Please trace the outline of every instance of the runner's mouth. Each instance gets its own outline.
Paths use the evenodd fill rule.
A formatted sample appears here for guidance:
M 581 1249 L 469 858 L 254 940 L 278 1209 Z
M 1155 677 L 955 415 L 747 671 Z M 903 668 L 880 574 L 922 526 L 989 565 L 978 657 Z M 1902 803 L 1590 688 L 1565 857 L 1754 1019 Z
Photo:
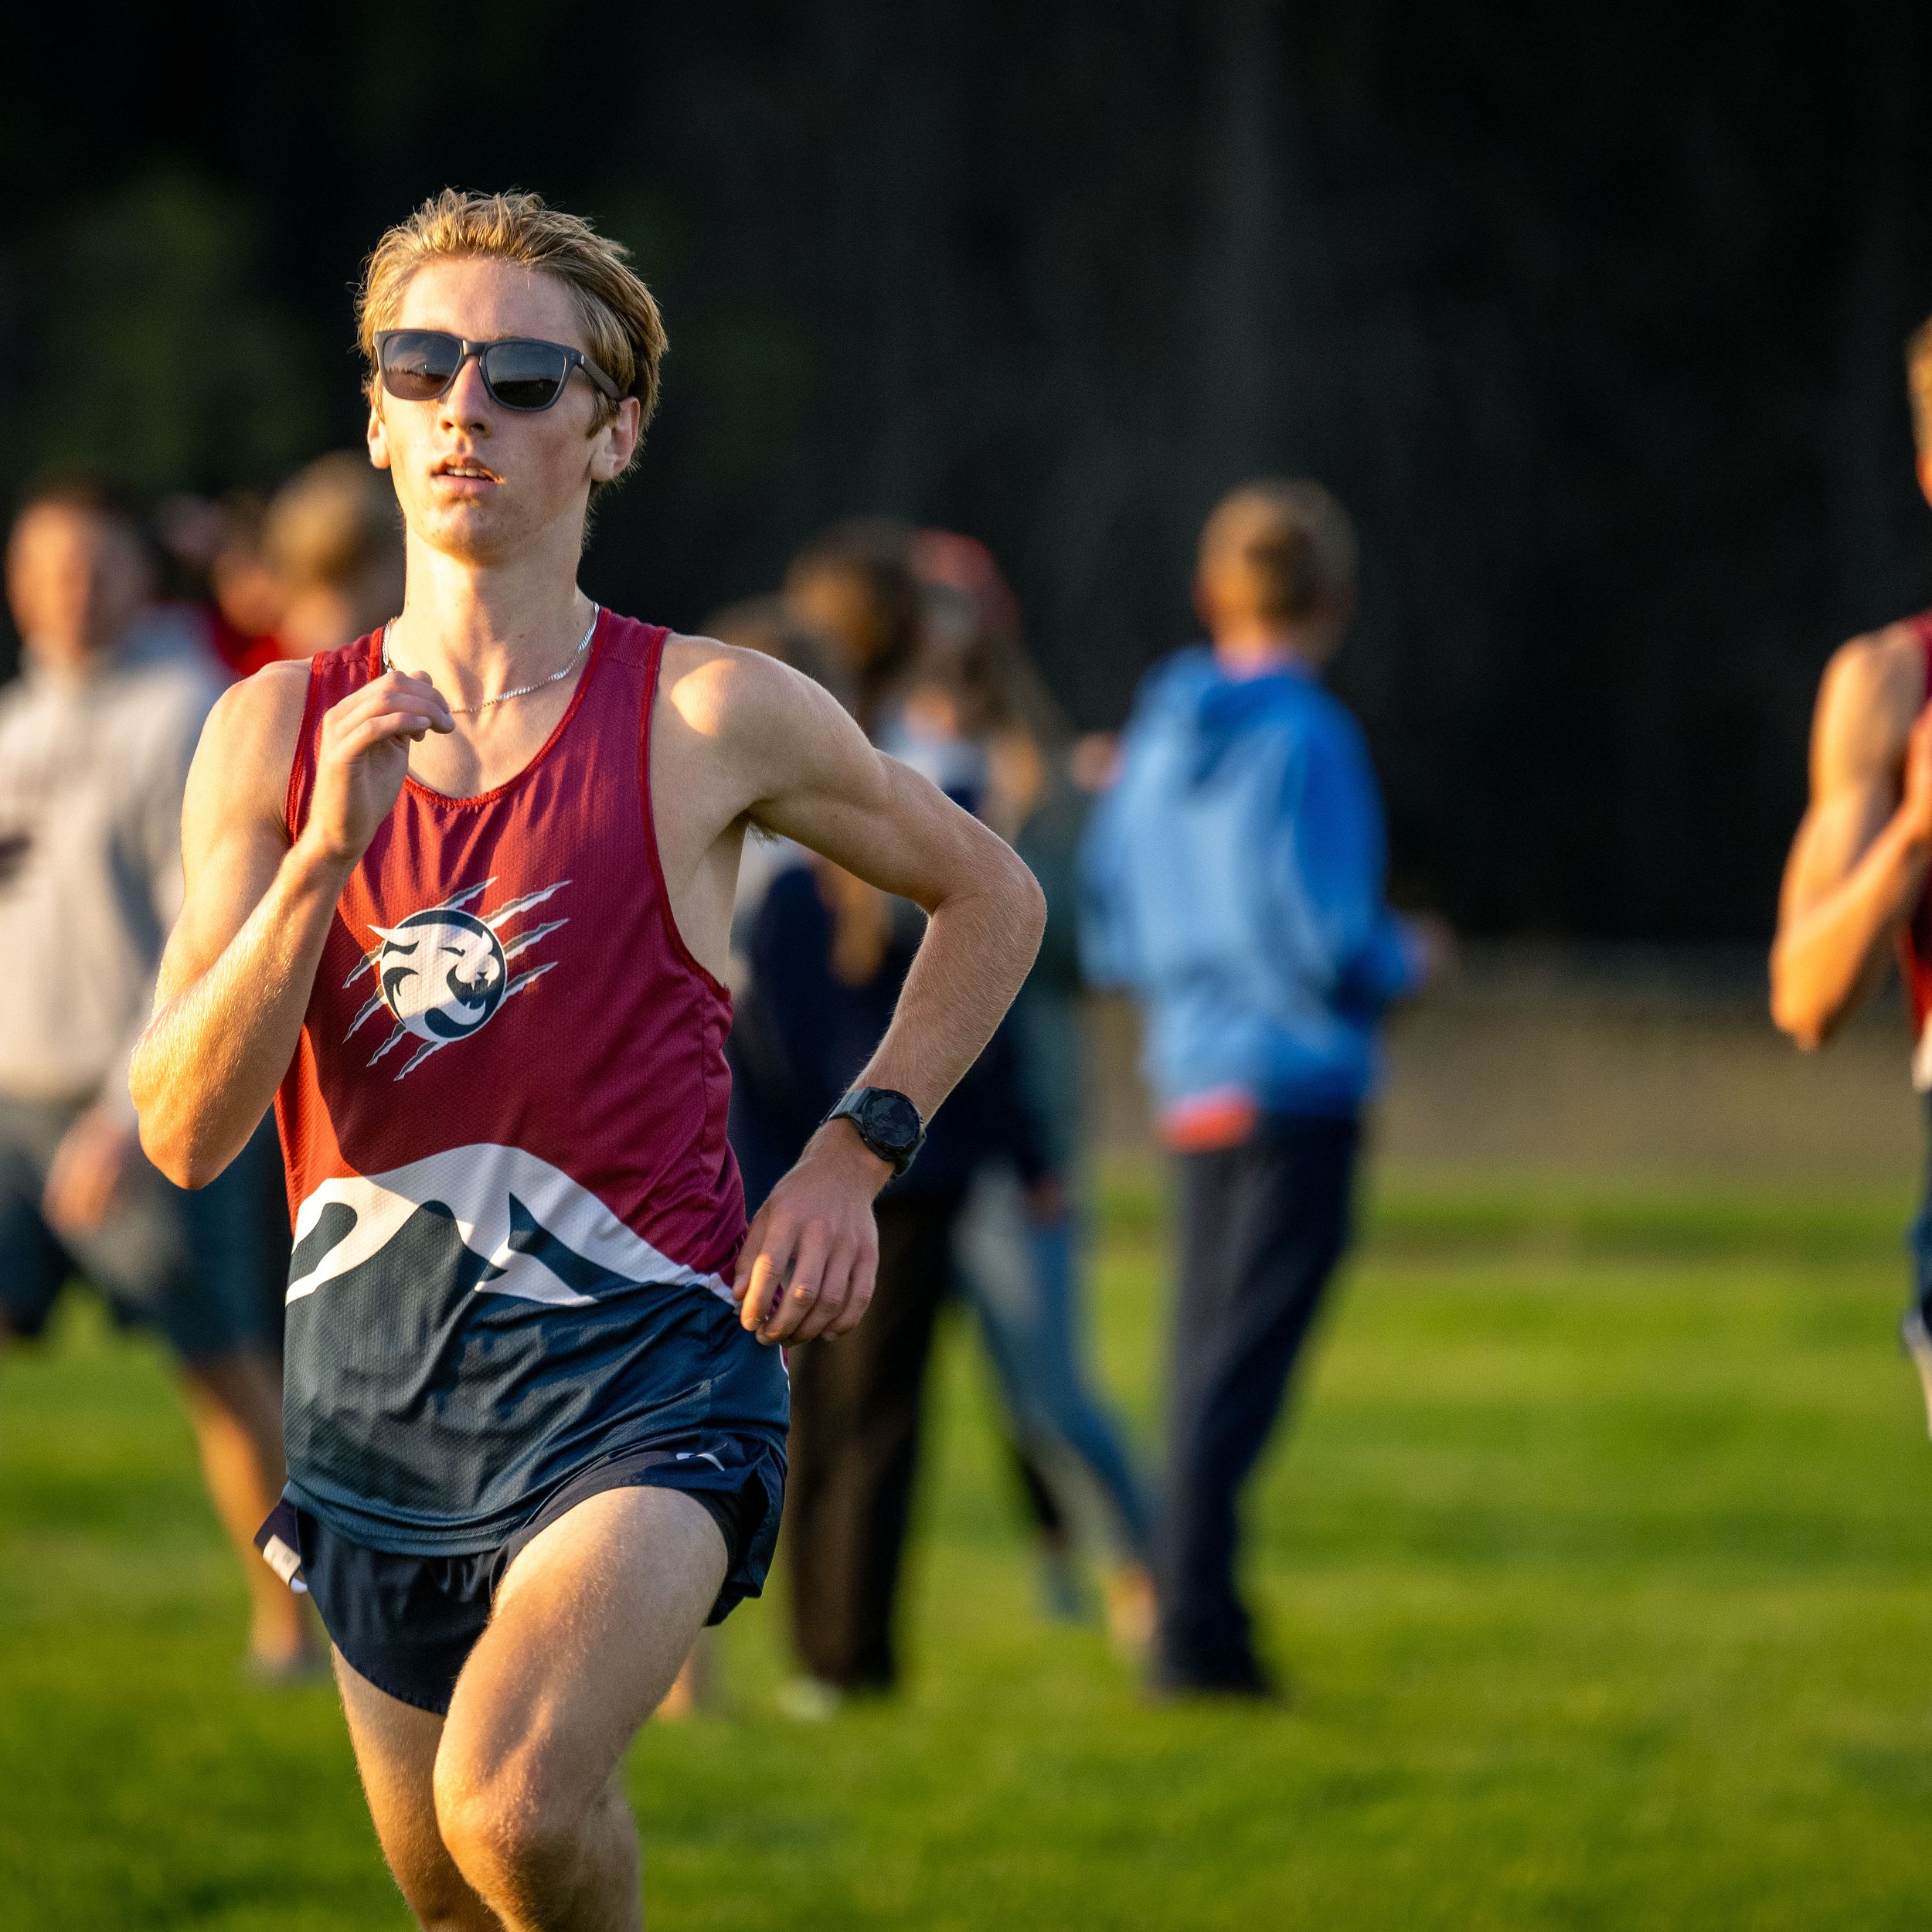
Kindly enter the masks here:
M 502 477 L 485 466 L 469 458 L 444 458 L 433 467 L 432 475 L 456 479 L 498 484 L 502 481 Z

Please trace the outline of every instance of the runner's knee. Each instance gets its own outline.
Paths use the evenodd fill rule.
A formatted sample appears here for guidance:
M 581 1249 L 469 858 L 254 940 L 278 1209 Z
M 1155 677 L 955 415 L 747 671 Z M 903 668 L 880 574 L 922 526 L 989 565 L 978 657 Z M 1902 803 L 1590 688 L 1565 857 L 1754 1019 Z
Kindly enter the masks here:
M 520 1896 L 566 1872 L 576 1859 L 587 1808 L 569 1801 L 556 1777 L 545 1776 L 543 1750 L 526 1742 L 502 1751 L 465 1746 L 447 1733 L 434 1770 L 434 1794 L 437 1825 L 444 1844 L 467 1880 L 486 1896 Z

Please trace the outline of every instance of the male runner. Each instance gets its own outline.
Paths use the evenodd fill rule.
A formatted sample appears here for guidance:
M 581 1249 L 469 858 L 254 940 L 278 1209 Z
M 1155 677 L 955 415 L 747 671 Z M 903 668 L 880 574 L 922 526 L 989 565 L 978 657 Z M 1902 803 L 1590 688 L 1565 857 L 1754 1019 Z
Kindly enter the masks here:
M 165 1172 L 192 1186 L 216 1174 L 276 1098 L 297 1213 L 287 1328 L 288 1504 L 265 1549 L 308 1582 L 335 1643 L 344 1705 L 379 1836 L 406 1897 L 425 1927 L 525 1930 L 638 1927 L 638 1849 L 618 1782 L 621 1757 L 704 1624 L 760 1587 L 777 1524 L 787 1400 L 778 1349 L 850 1330 L 870 1298 L 876 1252 L 871 1200 L 987 1039 L 1024 977 L 1043 923 L 1039 889 L 1010 851 L 922 781 L 874 751 L 832 699 L 772 659 L 598 611 L 576 584 L 589 497 L 629 468 L 653 405 L 664 339 L 654 301 L 615 245 L 532 197 L 444 192 L 382 240 L 360 293 L 372 459 L 393 477 L 406 530 L 406 601 L 388 629 L 306 665 L 270 666 L 223 699 L 196 759 L 184 819 L 188 895 L 132 1078 L 146 1145 Z M 927 934 L 888 1031 L 855 1089 L 744 1231 L 740 1182 L 725 1140 L 727 934 L 740 843 L 758 824 L 924 907 Z
M 1846 641 L 1833 655 L 1820 682 L 1810 750 L 1810 799 L 1787 858 L 1770 963 L 1774 1022 L 1806 1051 L 1822 1046 L 1869 994 L 1895 949 L 1903 973 L 1913 1028 L 1913 1083 L 1932 1097 L 1932 610 Z M 1919 1370 L 1932 1422 L 1932 1176 L 1911 1233 L 1916 1274 L 1911 1303 L 1901 1321 L 1901 1338 Z M 1921 492 L 1932 504 L 1932 320 L 1913 335 L 1906 354 Z

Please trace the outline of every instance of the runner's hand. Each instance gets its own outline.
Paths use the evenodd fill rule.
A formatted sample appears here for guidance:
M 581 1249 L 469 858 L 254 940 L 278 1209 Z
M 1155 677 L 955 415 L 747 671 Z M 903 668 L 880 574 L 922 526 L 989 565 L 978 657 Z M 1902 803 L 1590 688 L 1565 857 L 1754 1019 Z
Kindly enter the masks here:
M 873 1294 L 878 1261 L 878 1240 L 872 1200 L 891 1175 L 891 1167 L 867 1149 L 847 1122 L 836 1121 L 818 1130 L 792 1169 L 778 1182 L 751 1224 L 740 1255 L 732 1290 L 743 1326 L 766 1343 L 832 1338 L 856 1326 Z
M 349 866 L 359 860 L 396 802 L 408 767 L 408 743 L 421 740 L 427 731 L 451 732 L 454 719 L 444 699 L 427 679 L 390 670 L 331 708 L 323 718 L 319 738 L 314 791 L 305 835 L 332 859 Z

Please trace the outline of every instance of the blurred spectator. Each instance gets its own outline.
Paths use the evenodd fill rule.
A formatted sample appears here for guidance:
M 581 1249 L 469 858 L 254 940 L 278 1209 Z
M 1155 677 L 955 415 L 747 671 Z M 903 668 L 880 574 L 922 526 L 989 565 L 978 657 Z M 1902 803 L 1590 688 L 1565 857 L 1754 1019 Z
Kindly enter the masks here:
M 876 1295 L 863 1324 L 835 1342 L 813 1342 L 793 1349 L 791 1464 L 785 1519 L 794 1644 L 809 1680 L 806 1695 L 824 1706 L 835 1692 L 891 1689 L 898 1675 L 893 1631 L 901 1558 L 915 1476 L 927 1359 L 951 1274 L 951 1240 L 969 1182 L 988 1154 L 1004 1154 L 1029 1182 L 1044 1172 L 1032 1117 L 1018 1093 L 1011 1034 L 1002 1030 L 936 1117 L 918 1160 L 878 1197 L 879 1257 Z M 731 1031 L 731 1134 L 753 1214 L 877 1045 L 910 961 L 917 927 L 894 921 L 891 901 L 835 869 L 816 864 L 784 870 L 773 882 L 749 932 L 749 979 Z
M 0 1005 L 0 1335 L 36 1336 L 70 1276 L 90 1278 L 119 1318 L 160 1328 L 177 1354 L 210 1495 L 243 1562 L 253 1602 L 250 1656 L 264 1672 L 278 1675 L 313 1662 L 302 1607 L 264 1571 L 250 1540 L 283 1485 L 278 1355 L 281 1294 L 260 1216 L 277 1164 L 268 1132 L 213 1187 L 192 1196 L 168 1185 L 141 1155 L 128 1084 L 128 1058 L 150 1008 L 160 953 L 182 895 L 180 818 L 187 767 L 219 682 L 189 625 L 151 606 L 153 565 L 134 519 L 101 492 L 78 486 L 46 491 L 29 502 L 14 526 L 6 553 L 7 593 L 25 649 L 24 675 L 0 694 L 0 952 L 9 961 L 9 998 Z
M 1019 604 L 990 549 L 976 539 L 949 530 L 923 529 L 913 535 L 907 560 L 926 594 L 923 639 L 903 716 L 928 730 L 943 729 L 978 747 L 984 762 L 980 816 L 1013 843 L 1053 783 L 1048 761 L 1068 736 L 1064 719 L 1035 669 L 1024 646 Z
M 794 560 L 785 576 L 784 599 L 793 614 L 825 640 L 850 690 L 850 708 L 863 729 L 875 737 L 892 701 L 896 697 L 920 645 L 922 611 L 920 587 L 907 562 L 907 532 L 891 522 L 864 519 L 838 526 L 825 533 Z
M 1374 1087 L 1379 1015 L 1424 982 L 1434 949 L 1423 928 L 1398 920 L 1384 903 L 1385 837 L 1377 787 L 1359 728 L 1318 680 L 1353 612 L 1355 540 L 1345 513 L 1317 485 L 1263 481 L 1235 491 L 1214 510 L 1201 537 L 1196 601 L 1211 640 L 1158 665 L 1144 682 L 1124 739 L 1119 778 L 1097 811 L 1085 843 L 1086 947 L 1095 978 L 1132 988 L 1145 1009 L 1148 1070 L 1164 1135 L 1179 1157 L 1180 1278 L 1172 1348 L 1157 1687 L 1171 1691 L 1271 1695 L 1236 1587 L 1236 1499 L 1277 1415 L 1293 1367 L 1346 1240 L 1362 1111 Z
M 1006 1154 L 1032 1182 L 1043 1175 L 1035 1119 L 1018 1087 L 1011 1030 L 1004 1028 L 936 1118 L 917 1162 L 879 1196 L 878 1290 L 866 1321 L 835 1344 L 812 1342 L 791 1351 L 792 1422 L 785 1526 L 795 1648 L 807 1675 L 790 1698 L 801 1715 L 828 1710 L 844 1692 L 889 1689 L 898 1675 L 893 1628 L 903 1549 L 914 1482 L 927 1368 L 940 1310 L 951 1284 L 952 1236 L 968 1184 L 990 1151 Z M 731 1135 L 753 1213 L 860 1069 L 883 1033 L 923 925 L 918 910 L 820 860 L 780 867 L 740 929 L 744 971 L 731 1036 Z M 920 590 L 904 560 L 904 536 L 887 525 L 843 526 L 811 548 L 787 574 L 785 610 L 722 614 L 726 641 L 760 638 L 804 668 L 817 636 L 875 733 L 902 689 L 919 640 Z
M 340 647 L 374 631 L 401 610 L 404 584 L 404 552 L 401 522 L 393 486 L 360 451 L 327 454 L 309 464 L 278 490 L 267 506 L 262 528 L 262 556 L 283 599 L 273 630 L 285 658 L 305 658 Z
M 1083 1074 L 1073 860 L 1087 799 L 1068 776 L 1064 724 L 1023 651 L 1017 601 L 986 546 L 958 533 L 927 529 L 914 536 L 908 554 L 928 594 L 926 634 L 887 744 L 978 811 L 1026 857 L 1046 893 L 1049 919 L 1040 955 L 1010 1018 L 1019 1077 L 1039 1124 L 1052 1182 L 1024 1195 L 1009 1167 L 992 1162 L 976 1178 L 957 1240 L 962 1281 L 976 1311 L 1018 1442 L 1026 1495 L 1041 1528 L 1049 1604 L 1068 1614 L 1079 1602 L 1067 1526 L 1100 1510 L 1112 1553 L 1106 1601 L 1117 1645 L 1138 1658 L 1152 1635 L 1151 1515 L 1121 1428 L 1092 1390 L 1084 1364 L 1083 1270 L 1079 1213 L 1068 1182 L 1079 1165 Z
M 161 505 L 156 519 L 160 539 L 179 583 L 170 587 L 206 612 L 213 652 L 238 677 L 278 658 L 310 657 L 373 631 L 401 608 L 405 561 L 400 522 L 392 486 L 360 451 L 342 451 L 318 457 L 285 483 L 266 505 L 246 492 L 233 493 L 217 503 L 192 496 L 172 497 Z
M 185 492 L 165 498 L 157 507 L 152 521 L 162 567 L 158 592 L 167 604 L 198 625 L 211 652 L 231 676 L 241 676 L 281 655 L 271 630 L 281 608 L 279 590 L 258 560 L 262 504 L 251 492 L 233 492 L 218 502 Z M 250 576 L 234 596 L 224 597 L 217 587 L 224 573 L 232 577 L 244 559 Z

